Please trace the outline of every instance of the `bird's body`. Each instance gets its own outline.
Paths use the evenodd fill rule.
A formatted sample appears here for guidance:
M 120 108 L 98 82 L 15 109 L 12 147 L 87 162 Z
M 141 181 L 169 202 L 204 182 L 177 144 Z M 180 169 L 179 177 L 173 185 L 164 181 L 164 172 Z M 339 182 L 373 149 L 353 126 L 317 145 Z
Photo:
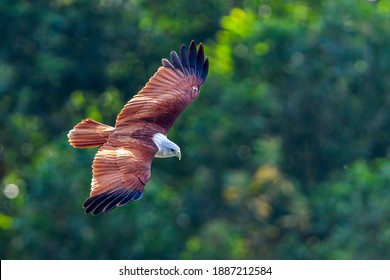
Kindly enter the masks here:
M 168 131 L 182 111 L 199 95 L 201 86 L 208 75 L 208 58 L 204 59 L 203 47 L 200 43 L 198 51 L 193 40 L 188 53 L 185 45 L 181 47 L 180 58 L 176 52 L 171 51 L 171 62 L 166 59 L 161 60 L 163 64 L 140 92 L 131 99 L 124 107 L 117 118 L 115 128 L 89 119 L 84 120 L 75 126 L 68 134 L 69 142 L 73 147 L 80 148 L 100 147 L 93 161 L 93 174 L 90 197 L 83 204 L 86 213 L 97 214 L 101 212 L 107 212 L 118 206 L 124 205 L 131 201 L 140 199 L 143 195 L 144 188 L 151 175 L 151 164 L 154 157 L 160 157 L 164 158 L 176 156 L 181 158 L 181 152 L 178 146 L 167 138 Z

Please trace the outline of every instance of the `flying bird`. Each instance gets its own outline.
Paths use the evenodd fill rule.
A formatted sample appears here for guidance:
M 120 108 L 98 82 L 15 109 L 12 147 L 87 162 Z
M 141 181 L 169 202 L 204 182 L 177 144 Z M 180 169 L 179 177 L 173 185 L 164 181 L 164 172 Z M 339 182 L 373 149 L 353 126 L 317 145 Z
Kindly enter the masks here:
M 204 82 L 208 74 L 209 64 L 208 58 L 204 58 L 204 50 L 201 42 L 197 48 L 193 40 L 187 49 L 185 45 L 181 45 L 180 56 L 174 50 L 170 54 L 170 60 L 162 58 L 162 65 L 146 84 L 124 107 L 117 117 L 115 127 L 103 124 L 88 118 L 77 124 L 68 134 L 69 144 L 76 148 L 87 148 L 100 147 L 95 155 L 92 166 L 92 178 L 90 196 L 84 203 L 85 213 L 91 213 L 95 215 L 101 212 L 107 212 L 117 207 L 142 198 L 145 186 L 151 176 L 151 164 L 154 157 L 164 158 L 171 157 L 181 158 L 181 152 L 179 146 L 167 138 L 169 130 L 183 110 L 199 95 L 201 86 Z

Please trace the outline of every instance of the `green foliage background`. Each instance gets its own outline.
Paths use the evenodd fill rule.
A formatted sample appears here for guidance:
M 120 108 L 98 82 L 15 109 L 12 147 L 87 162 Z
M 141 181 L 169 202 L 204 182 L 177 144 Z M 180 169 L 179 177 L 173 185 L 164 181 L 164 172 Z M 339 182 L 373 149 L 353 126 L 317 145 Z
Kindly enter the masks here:
M 269 0 L 190 1 L 102 0 L 97 1 L 55 0 L 20 1 L 0 0 L 0 7 L 0 172 L 0 258 L 5 259 L 390 259 L 390 253 L 390 53 L 390 0 L 273 1 Z M 88 196 L 91 176 L 91 163 L 96 149 L 76 150 L 68 145 L 66 134 L 80 120 L 87 117 L 112 125 L 125 102 L 143 86 L 172 49 L 179 50 L 181 43 L 188 44 L 191 39 L 204 42 L 210 62 L 210 73 L 199 97 L 180 117 L 168 136 L 182 147 L 183 159 L 156 159 L 153 163 L 152 176 L 142 200 L 105 214 L 94 216 L 84 215 L 81 205 Z

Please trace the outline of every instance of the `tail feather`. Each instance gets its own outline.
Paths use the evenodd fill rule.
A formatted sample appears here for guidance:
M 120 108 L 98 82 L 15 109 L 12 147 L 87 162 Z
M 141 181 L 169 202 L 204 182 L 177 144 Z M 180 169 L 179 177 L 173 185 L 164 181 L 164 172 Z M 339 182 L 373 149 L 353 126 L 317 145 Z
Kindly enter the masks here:
M 107 141 L 108 137 L 114 129 L 114 127 L 108 126 L 88 118 L 82 121 L 75 126 L 68 134 L 69 143 L 76 148 L 88 148 L 100 146 L 104 144 Z

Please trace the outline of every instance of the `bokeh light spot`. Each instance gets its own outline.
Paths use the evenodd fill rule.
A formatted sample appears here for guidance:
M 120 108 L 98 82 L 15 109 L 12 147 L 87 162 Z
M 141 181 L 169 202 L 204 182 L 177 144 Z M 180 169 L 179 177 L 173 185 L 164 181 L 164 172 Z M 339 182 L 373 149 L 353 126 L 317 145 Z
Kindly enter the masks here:
M 19 193 L 19 187 L 15 184 L 7 184 L 4 189 L 4 191 L 3 191 L 5 196 L 10 199 L 13 199 L 17 197 Z

